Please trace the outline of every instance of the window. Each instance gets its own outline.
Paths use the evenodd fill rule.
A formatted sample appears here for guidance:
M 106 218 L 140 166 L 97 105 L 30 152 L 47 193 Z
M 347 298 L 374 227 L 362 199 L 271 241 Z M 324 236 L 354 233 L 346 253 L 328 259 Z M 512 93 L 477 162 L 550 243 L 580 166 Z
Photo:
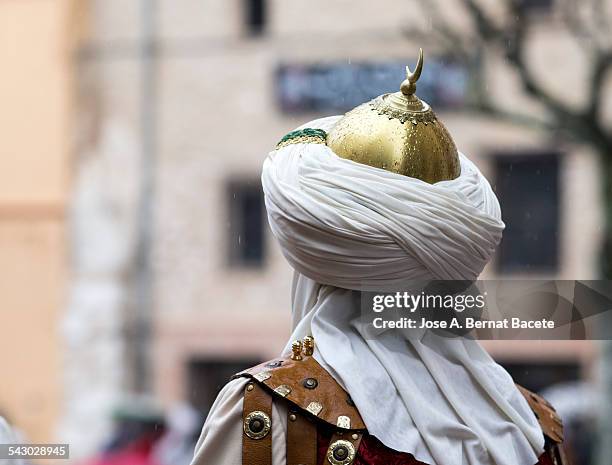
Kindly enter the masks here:
M 347 111 L 358 105 L 385 93 L 399 91 L 399 85 L 405 77 L 405 67 L 407 63 L 415 63 L 416 59 L 402 61 L 350 63 L 304 64 L 286 64 L 278 66 L 276 74 L 276 93 L 279 107 L 284 113 Z M 430 58 L 417 86 L 417 95 L 437 109 L 462 107 L 465 103 L 468 91 L 468 81 L 467 70 L 464 65 L 450 60 Z
M 495 185 L 502 209 L 503 219 L 506 225 L 499 251 L 498 266 L 500 272 L 554 272 L 558 269 L 559 215 L 559 157 L 555 154 L 534 153 L 521 155 L 502 155 L 495 158 L 496 178 Z
M 244 360 L 211 360 L 193 359 L 188 362 L 187 369 L 187 387 L 188 391 L 187 396 L 191 405 L 206 415 L 210 409 L 219 392 L 230 379 L 235 374 L 249 367 L 257 365 L 261 361 L 256 359 Z
M 553 6 L 554 0 L 520 0 L 521 7 L 528 11 L 541 12 L 549 12 Z
M 233 181 L 229 183 L 228 191 L 229 217 L 228 253 L 230 265 L 235 266 L 261 266 L 264 259 L 264 209 L 263 194 L 259 180 L 255 179 L 251 181 Z
M 266 0 L 244 0 L 245 22 L 247 33 L 251 36 L 255 36 L 262 35 L 265 29 L 266 23 Z
M 580 367 L 577 363 L 571 362 L 510 362 L 505 363 L 501 361 L 501 365 L 506 369 L 516 383 L 532 391 L 538 392 L 550 386 L 557 384 L 581 379 L 580 372 Z

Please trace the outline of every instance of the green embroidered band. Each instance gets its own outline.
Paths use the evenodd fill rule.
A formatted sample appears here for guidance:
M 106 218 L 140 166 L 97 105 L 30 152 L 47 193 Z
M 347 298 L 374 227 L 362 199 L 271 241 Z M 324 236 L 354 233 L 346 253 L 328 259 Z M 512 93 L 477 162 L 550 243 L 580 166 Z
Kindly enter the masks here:
M 287 134 L 280 140 L 276 146 L 277 150 L 283 147 L 293 144 L 305 143 L 326 144 L 327 132 L 321 129 L 305 128 L 299 130 L 293 131 Z

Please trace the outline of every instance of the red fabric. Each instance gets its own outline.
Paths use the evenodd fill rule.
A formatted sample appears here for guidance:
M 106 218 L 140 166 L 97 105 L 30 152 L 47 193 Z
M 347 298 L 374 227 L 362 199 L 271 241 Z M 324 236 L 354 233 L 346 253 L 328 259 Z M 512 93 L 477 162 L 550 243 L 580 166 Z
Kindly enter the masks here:
M 398 452 L 385 446 L 378 439 L 373 436 L 365 434 L 360 444 L 357 455 L 352 465 L 428 465 L 415 459 L 411 454 Z M 322 431 L 323 428 L 318 428 L 317 448 L 318 452 L 317 461 L 318 465 L 330 465 L 326 458 L 326 453 L 330 443 L 332 433 L 329 431 Z M 547 453 L 543 453 L 536 465 L 553 465 L 551 458 Z
M 153 456 L 152 451 L 156 439 L 148 438 L 143 438 L 132 443 L 120 450 L 103 454 L 85 463 L 85 465 L 160 465 Z

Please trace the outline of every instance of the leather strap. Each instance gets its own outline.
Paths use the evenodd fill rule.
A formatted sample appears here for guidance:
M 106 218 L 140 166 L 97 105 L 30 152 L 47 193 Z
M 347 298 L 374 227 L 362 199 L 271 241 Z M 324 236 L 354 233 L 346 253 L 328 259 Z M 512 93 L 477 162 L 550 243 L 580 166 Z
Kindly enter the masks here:
M 569 463 L 564 450 L 562 444 L 558 443 L 552 443 L 546 452 L 548 453 L 551 459 L 553 465 L 568 465 Z
M 259 386 L 256 383 L 250 382 L 245 386 L 243 406 L 243 431 L 242 454 L 242 463 L 245 465 L 272 465 L 272 436 L 271 431 L 272 401 L 272 397 Z
M 559 416 L 556 412 L 553 406 L 542 397 L 526 389 L 519 385 L 517 387 L 527 401 L 538 421 L 545 436 L 556 443 L 563 443 L 563 425 Z
M 307 418 L 296 410 L 288 409 L 288 416 L 287 426 L 286 465 L 317 465 L 317 429 L 315 423 Z

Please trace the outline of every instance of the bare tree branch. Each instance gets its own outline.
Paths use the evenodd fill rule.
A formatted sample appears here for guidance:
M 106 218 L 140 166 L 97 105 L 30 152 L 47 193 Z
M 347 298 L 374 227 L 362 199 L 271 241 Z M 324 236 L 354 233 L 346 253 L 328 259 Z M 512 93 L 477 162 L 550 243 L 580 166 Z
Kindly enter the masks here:
M 555 129 L 555 126 L 550 124 L 550 122 L 533 116 L 507 110 L 488 102 L 485 102 L 481 104 L 468 105 L 466 109 L 468 111 L 474 111 L 483 115 L 491 116 L 498 120 L 504 121 L 531 129 L 545 129 L 550 130 Z
M 506 50 L 506 58 L 514 67 L 519 76 L 525 92 L 538 100 L 557 118 L 563 118 L 572 113 L 571 109 L 563 102 L 552 95 L 536 80 L 525 58 L 525 52 L 530 23 L 524 8 L 518 0 L 506 0 L 507 7 L 511 18 L 505 29 L 499 29 L 474 0 L 461 0 L 474 19 L 478 31 L 483 41 L 495 43 L 499 47 Z
M 591 74 L 591 83 L 589 101 L 586 111 L 587 115 L 589 115 L 597 121 L 600 119 L 601 113 L 601 103 L 603 95 L 603 89 L 609 72 L 612 67 L 612 51 L 600 52 L 595 56 Z
M 593 146 L 605 157 L 612 159 L 612 130 L 605 127 L 601 119 L 601 103 L 603 90 L 612 65 L 612 51 L 591 45 L 588 50 L 592 63 L 588 102 L 582 109 L 576 109 L 548 90 L 536 77 L 526 57 L 528 41 L 533 25 L 526 10 L 523 0 L 504 0 L 507 12 L 506 20 L 498 24 L 493 19 L 476 0 L 458 0 L 473 20 L 475 36 L 459 31 L 444 18 L 438 5 L 434 0 L 422 3 L 426 6 L 424 11 L 432 21 L 432 30 L 415 29 L 408 32 L 412 36 L 435 41 L 447 55 L 461 60 L 467 67 L 473 86 L 472 99 L 466 110 L 475 111 L 518 124 L 561 130 L 569 136 Z M 507 110 L 494 104 L 487 90 L 486 81 L 486 67 L 483 63 L 486 50 L 496 50 L 504 55 L 517 74 L 524 92 L 543 105 L 551 119 L 545 120 Z M 574 36 L 580 35 L 586 43 L 597 39 L 591 32 L 595 29 L 576 14 L 577 21 L 572 25 Z M 594 15 L 603 7 L 600 0 L 590 0 Z
M 476 2 L 475 0 L 462 0 L 465 8 L 467 9 L 475 23 L 475 26 L 481 38 L 485 41 L 498 39 L 504 33 L 495 24 L 493 20 L 488 15 Z
M 612 37 L 612 29 L 610 25 L 610 20 L 609 13 L 606 9 L 606 0 L 592 0 L 593 8 L 593 20 L 595 27 L 599 34 L 600 38 L 604 38 L 604 48 L 609 49 L 612 45 L 611 39 Z
M 429 43 L 433 39 L 444 51 L 445 55 L 464 61 L 470 61 L 471 57 L 471 48 L 467 45 L 474 42 L 475 38 L 466 36 L 456 31 L 441 12 L 437 1 L 428 1 L 418 3 L 425 15 L 431 19 L 431 29 L 427 30 L 420 28 L 413 28 L 408 30 L 407 34 Z

